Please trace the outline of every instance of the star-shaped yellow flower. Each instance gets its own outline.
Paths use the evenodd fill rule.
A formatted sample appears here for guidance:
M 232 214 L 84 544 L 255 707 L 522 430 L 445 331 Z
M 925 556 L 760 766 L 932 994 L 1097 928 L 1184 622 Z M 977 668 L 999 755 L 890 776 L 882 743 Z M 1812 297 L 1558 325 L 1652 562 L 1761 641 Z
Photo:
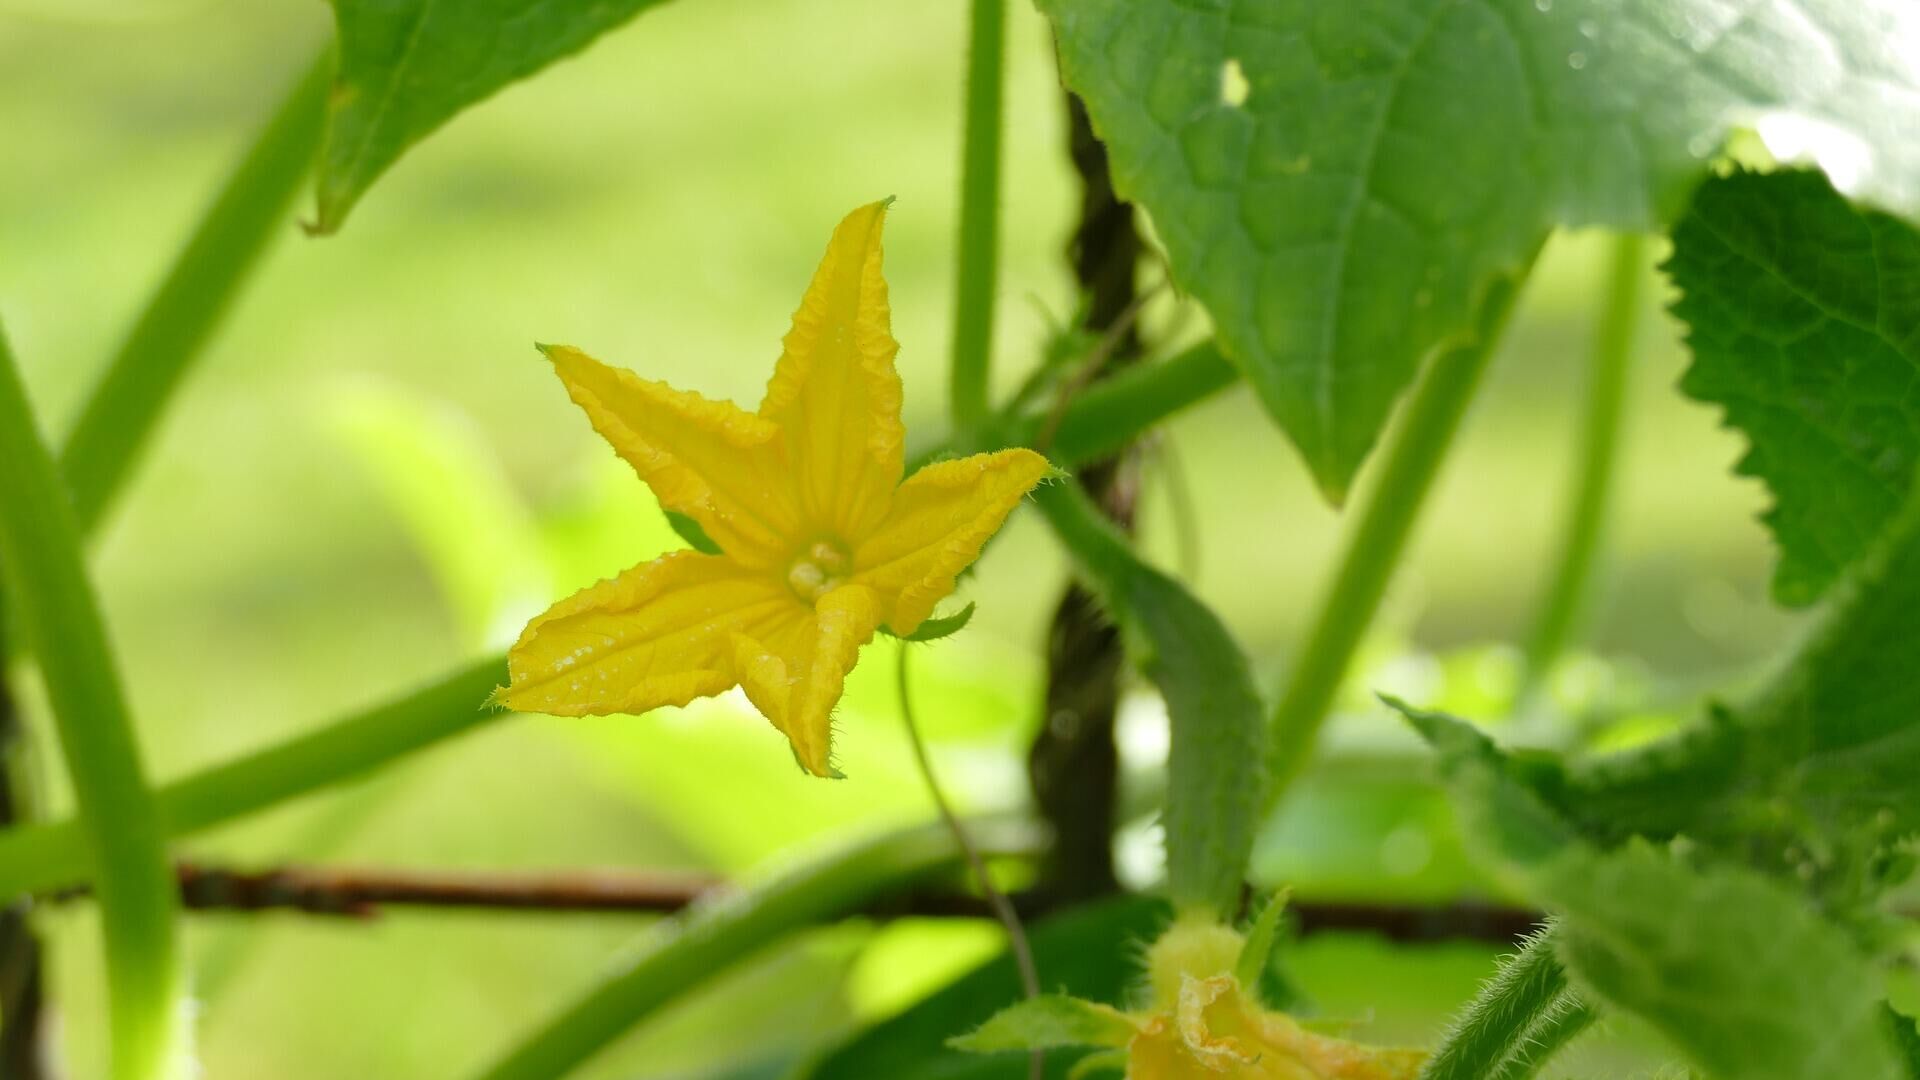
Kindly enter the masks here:
M 859 650 L 881 626 L 904 637 L 919 627 L 1019 501 L 1051 468 L 1039 454 L 1021 448 L 935 463 L 902 482 L 904 431 L 880 240 L 887 202 L 860 207 L 840 222 L 794 318 L 760 408 L 754 413 L 609 367 L 571 346 L 542 346 L 573 400 L 667 508 L 696 520 L 723 552 L 675 551 L 578 592 L 531 621 L 509 654 L 509 683 L 495 698 L 510 709 L 569 716 L 638 713 L 739 687 L 791 742 L 799 762 L 815 775 L 830 776 L 831 714 Z

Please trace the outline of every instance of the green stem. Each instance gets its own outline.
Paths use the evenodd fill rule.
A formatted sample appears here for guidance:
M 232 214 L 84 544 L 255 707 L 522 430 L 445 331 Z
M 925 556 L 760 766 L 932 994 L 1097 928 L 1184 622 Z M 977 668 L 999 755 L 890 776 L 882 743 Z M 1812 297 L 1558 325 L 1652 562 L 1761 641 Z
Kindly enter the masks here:
M 1544 602 L 1525 644 L 1522 688 L 1515 698 L 1516 708 L 1528 700 L 1565 648 L 1591 596 L 1598 552 L 1614 483 L 1634 335 L 1644 274 L 1644 238 L 1638 233 L 1622 233 L 1615 242 L 1604 305 L 1597 324 L 1581 454 L 1558 559 Z
M 1383 463 L 1379 481 L 1362 508 L 1329 591 L 1323 597 L 1315 623 L 1277 704 L 1271 724 L 1269 800 L 1278 800 L 1307 763 L 1354 652 L 1377 609 L 1440 466 L 1444 460 L 1509 314 L 1518 285 L 1504 282 L 1486 300 L 1474 340 L 1435 356 L 1411 400 Z
M 1005 0 L 972 0 L 966 90 L 956 294 L 950 382 L 950 417 L 956 432 L 969 433 L 988 418 L 989 408 L 990 355 L 995 303 L 1002 115 Z
M 105 627 L 84 568 L 78 527 L 51 456 L 40 438 L 13 356 L 0 339 L 0 570 L 42 673 L 79 809 L 81 835 L 98 868 L 97 885 L 108 967 L 112 1073 L 119 1080 L 157 1080 L 175 1069 L 175 996 L 180 984 L 174 930 L 177 899 L 156 805 L 143 775 L 137 741 L 108 645 Z
M 1552 1002 L 1524 1033 L 1495 1071 L 1487 1074 L 1485 1080 L 1531 1080 L 1566 1045 L 1595 1022 L 1598 1012 L 1568 989 Z
M 1236 384 L 1240 374 L 1209 340 L 1159 363 L 1129 365 L 1098 381 L 1073 398 L 1055 426 L 1047 454 L 1056 465 L 1070 468 L 1106 457 L 1167 418 Z M 968 452 L 974 449 L 1032 445 L 1050 424 L 1049 415 L 1042 413 L 993 417 L 976 436 L 958 432 L 953 440 L 934 447 L 922 447 L 909 455 L 916 468 L 948 452 Z
M 401 699 L 346 718 L 310 733 L 160 787 L 154 794 L 158 818 L 169 837 L 184 836 L 358 775 L 386 762 L 504 715 L 481 704 L 493 689 L 505 681 L 505 661 L 495 657 L 460 670 Z M 24 894 L 80 884 L 94 874 L 95 863 L 84 841 L 81 823 L 65 820 L 16 827 L 0 835 L 0 904 Z
M 120 487 L 174 390 L 285 219 L 298 189 L 311 167 L 324 127 L 325 103 L 334 63 L 330 46 L 295 84 L 230 177 L 123 342 L 69 434 L 59 459 L 82 535 L 91 533 Z
M 1565 973 L 1555 953 L 1551 928 L 1536 935 L 1485 984 L 1420 1073 L 1419 1080 L 1489 1080 L 1494 1077 L 1508 1077 L 1508 1063 L 1522 1053 L 1534 1027 L 1572 1004 L 1562 999 L 1570 993 Z M 1528 1075 L 1521 1072 L 1511 1074 L 1511 1080 Z
M 685 914 L 661 923 L 612 975 L 551 1020 L 482 1074 L 485 1080 L 556 1080 L 572 1071 L 645 1018 L 709 978 L 790 933 L 839 917 L 882 895 L 900 889 L 959 862 L 961 854 L 945 825 L 935 824 L 880 836 L 848 847 L 829 857 L 799 866 L 755 888 L 696 905 Z M 998 837 L 994 850 L 1031 849 L 1032 841 L 1022 828 L 1017 836 Z

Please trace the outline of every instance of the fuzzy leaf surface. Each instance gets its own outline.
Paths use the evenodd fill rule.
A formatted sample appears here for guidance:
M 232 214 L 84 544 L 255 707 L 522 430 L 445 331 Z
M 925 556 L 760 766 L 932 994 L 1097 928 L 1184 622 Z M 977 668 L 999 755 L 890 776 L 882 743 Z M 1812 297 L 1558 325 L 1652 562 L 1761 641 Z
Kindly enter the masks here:
M 1341 497 L 1422 358 L 1469 333 L 1489 285 L 1514 273 L 1555 225 L 1648 229 L 1671 221 L 1733 127 L 1754 127 L 1783 158 L 1807 153 L 1848 182 L 1849 192 L 1912 217 L 1920 202 L 1920 10 L 1906 0 L 1349 0 L 1039 0 L 1055 29 L 1066 84 L 1082 96 L 1111 156 L 1116 189 L 1149 210 L 1180 285 L 1208 307 L 1225 353 L 1242 368 L 1329 496 Z
M 1726 866 L 1697 871 L 1641 843 L 1607 854 L 1582 852 L 1557 862 L 1541 875 L 1541 891 L 1562 913 L 1558 950 L 1578 986 L 1591 997 L 1644 1017 L 1715 1076 L 1741 1080 L 1905 1080 L 1882 1020 L 1878 975 L 1842 930 L 1823 920 L 1800 898 L 1751 871 Z

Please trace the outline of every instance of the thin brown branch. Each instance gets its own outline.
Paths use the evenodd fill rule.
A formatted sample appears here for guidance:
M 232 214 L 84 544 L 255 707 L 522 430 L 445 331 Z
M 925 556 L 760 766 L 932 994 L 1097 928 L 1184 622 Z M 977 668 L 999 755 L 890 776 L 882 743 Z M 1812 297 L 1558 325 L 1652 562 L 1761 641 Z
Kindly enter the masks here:
M 191 911 L 244 914 L 283 911 L 333 917 L 370 918 L 385 908 L 471 909 L 555 913 L 608 912 L 671 914 L 726 887 L 722 877 L 697 873 L 591 870 L 526 873 L 434 871 L 288 866 L 259 872 L 185 862 L 178 866 L 183 905 Z M 1521 939 L 1542 920 L 1540 913 L 1517 907 L 1470 902 L 1436 905 L 1308 902 L 1292 903 L 1291 914 L 1303 934 L 1339 931 L 1374 933 L 1402 943 L 1475 939 L 1504 945 Z M 932 887 L 875 902 L 863 912 L 870 917 L 994 917 L 989 901 L 973 893 Z M 1023 919 L 1039 918 L 1067 905 L 1043 894 L 1029 893 L 1011 898 Z M 85 889 L 69 889 L 44 898 L 55 902 L 84 898 Z

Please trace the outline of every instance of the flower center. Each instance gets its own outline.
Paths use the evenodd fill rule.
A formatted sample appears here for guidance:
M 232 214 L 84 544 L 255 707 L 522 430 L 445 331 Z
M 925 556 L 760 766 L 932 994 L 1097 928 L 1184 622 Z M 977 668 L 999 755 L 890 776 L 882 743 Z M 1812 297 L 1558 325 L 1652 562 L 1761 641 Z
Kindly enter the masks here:
M 787 570 L 786 580 L 795 595 L 810 605 L 832 590 L 843 584 L 852 567 L 852 559 L 844 546 L 832 539 L 821 539 L 812 543 L 794 557 Z

